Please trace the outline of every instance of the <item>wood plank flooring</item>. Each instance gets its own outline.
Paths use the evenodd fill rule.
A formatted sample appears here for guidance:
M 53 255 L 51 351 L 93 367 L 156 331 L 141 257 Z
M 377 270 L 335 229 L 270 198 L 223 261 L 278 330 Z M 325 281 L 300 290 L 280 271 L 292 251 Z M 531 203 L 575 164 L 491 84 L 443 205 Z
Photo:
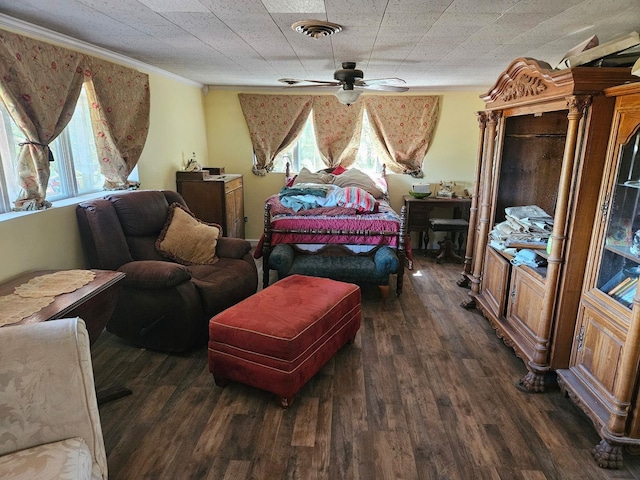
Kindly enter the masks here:
M 97 389 L 124 383 L 134 394 L 100 406 L 100 413 L 108 459 L 110 480 L 141 479 L 304 479 L 332 480 L 433 479 L 461 480 L 478 479 L 640 479 L 640 458 L 625 454 L 625 469 L 616 471 L 599 469 L 591 458 L 590 449 L 600 440 L 592 424 L 556 387 L 542 394 L 523 394 L 512 385 L 527 372 L 523 363 L 497 338 L 486 320 L 476 311 L 467 311 L 459 306 L 469 291 L 456 286 L 461 264 L 440 264 L 417 253 L 413 271 L 405 270 L 404 292 L 400 297 L 390 294 L 386 307 L 382 309 L 376 287 L 363 287 L 363 322 L 355 343 L 342 349 L 297 395 L 293 406 L 284 411 L 268 393 L 236 383 L 219 389 L 208 372 L 206 346 L 182 355 L 168 355 L 136 348 L 105 332 L 92 348 Z

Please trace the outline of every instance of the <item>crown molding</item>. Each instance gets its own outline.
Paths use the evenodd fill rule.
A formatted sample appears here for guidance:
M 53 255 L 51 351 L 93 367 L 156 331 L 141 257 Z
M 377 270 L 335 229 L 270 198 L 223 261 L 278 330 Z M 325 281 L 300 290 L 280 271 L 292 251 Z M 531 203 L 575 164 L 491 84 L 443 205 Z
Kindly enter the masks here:
M 5 28 L 15 33 L 24 34 L 28 36 L 39 40 L 51 42 L 78 52 L 97 56 L 110 61 L 142 71 L 159 75 L 186 84 L 203 89 L 204 85 L 198 82 L 193 81 L 131 58 L 60 33 L 11 17 L 7 15 L 0 13 L 0 27 Z

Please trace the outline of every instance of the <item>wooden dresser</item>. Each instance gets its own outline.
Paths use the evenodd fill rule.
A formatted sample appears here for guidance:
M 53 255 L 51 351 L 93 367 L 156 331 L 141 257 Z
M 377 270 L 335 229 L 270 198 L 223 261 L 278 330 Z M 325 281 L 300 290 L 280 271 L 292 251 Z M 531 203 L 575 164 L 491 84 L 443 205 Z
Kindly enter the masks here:
M 546 382 L 554 378 L 549 372 L 568 367 L 582 283 L 588 258 L 589 239 L 598 205 L 598 191 L 604 169 L 608 137 L 613 115 L 615 99 L 602 93 L 606 88 L 634 80 L 629 68 L 599 68 L 581 67 L 556 71 L 531 59 L 518 58 L 502 73 L 493 87 L 483 97 L 487 109 L 479 114 L 482 134 L 479 148 L 478 189 L 472 202 L 472 217 L 468 237 L 472 237 L 471 270 L 466 274 L 471 288 L 471 301 L 467 305 L 479 308 L 495 329 L 498 336 L 522 358 L 528 370 L 527 375 L 516 383 L 519 388 L 531 392 L 543 392 Z M 505 220 L 505 207 L 536 205 L 553 217 L 550 254 L 542 251 L 548 265 L 538 268 L 511 264 L 512 255 L 492 245 L 489 236 L 492 227 Z
M 197 218 L 206 222 L 222 225 L 224 236 L 241 238 L 245 238 L 243 176 L 239 174 L 210 175 L 206 172 L 176 172 L 176 179 L 177 190 L 182 196 L 190 209 Z

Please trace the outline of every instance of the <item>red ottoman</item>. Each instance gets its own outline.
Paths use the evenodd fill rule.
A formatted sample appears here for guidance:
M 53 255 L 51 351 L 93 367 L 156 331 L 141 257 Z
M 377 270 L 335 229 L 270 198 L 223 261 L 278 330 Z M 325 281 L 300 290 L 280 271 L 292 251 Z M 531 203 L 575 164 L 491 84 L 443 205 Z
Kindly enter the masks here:
M 294 394 L 344 345 L 354 339 L 361 322 L 361 292 L 357 285 L 329 279 L 299 275 L 291 275 L 218 314 L 210 320 L 208 356 L 209 368 L 217 385 L 224 386 L 230 381 L 236 381 L 271 392 L 280 397 L 281 405 L 285 408 L 292 403 Z

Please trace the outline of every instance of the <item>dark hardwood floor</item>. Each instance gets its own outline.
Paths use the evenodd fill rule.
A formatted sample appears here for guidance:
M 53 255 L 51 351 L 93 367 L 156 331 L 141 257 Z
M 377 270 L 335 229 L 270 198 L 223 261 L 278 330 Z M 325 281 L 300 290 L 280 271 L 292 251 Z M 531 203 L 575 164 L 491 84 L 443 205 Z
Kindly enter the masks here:
M 111 479 L 329 479 L 409 479 L 525 479 L 640 479 L 640 458 L 625 454 L 625 469 L 616 471 L 599 469 L 591 458 L 590 449 L 600 440 L 591 422 L 555 387 L 542 394 L 523 394 L 512 385 L 527 372 L 523 363 L 497 338 L 486 320 L 476 311 L 467 311 L 459 306 L 469 291 L 456 286 L 461 264 L 439 264 L 416 253 L 414 271 L 405 271 L 404 293 L 398 298 L 393 293 L 382 310 L 376 287 L 363 287 L 363 322 L 355 343 L 344 348 L 297 394 L 294 405 L 283 411 L 269 393 L 234 383 L 223 389 L 216 387 L 208 371 L 206 346 L 184 355 L 168 355 L 133 347 L 105 331 L 92 348 L 97 390 L 123 383 L 134 393 L 99 407 Z

